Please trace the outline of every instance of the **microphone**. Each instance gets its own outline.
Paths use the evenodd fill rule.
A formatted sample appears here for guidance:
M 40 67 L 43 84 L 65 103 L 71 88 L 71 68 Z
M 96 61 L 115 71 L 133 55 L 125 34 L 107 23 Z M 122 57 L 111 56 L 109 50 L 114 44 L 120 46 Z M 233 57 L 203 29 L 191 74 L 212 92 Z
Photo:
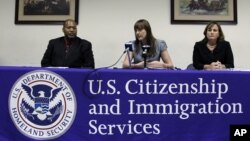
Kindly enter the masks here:
M 142 52 L 143 50 L 142 55 L 144 59 L 144 69 L 146 69 L 147 65 L 146 67 L 147 54 L 150 47 L 149 45 L 142 45 Z
M 133 51 L 132 44 L 131 42 L 127 42 L 126 44 L 125 42 L 125 51 L 127 54 L 129 62 L 129 68 L 131 68 L 131 57 L 129 53 L 130 52 L 132 52 Z
M 118 59 L 115 63 L 111 65 L 106 67 L 102 67 L 95 70 L 106 68 L 110 68 L 116 65 L 121 59 L 125 53 L 127 53 L 129 58 L 130 63 L 129 61 L 130 64 L 129 64 L 131 68 L 131 58 L 130 60 L 131 57 L 129 55 L 129 51 L 133 51 L 132 44 L 131 42 L 127 42 L 126 44 L 125 42 L 125 49 L 122 53 Z
M 132 44 L 131 42 L 127 42 L 126 44 L 125 42 L 125 51 L 133 51 Z
M 143 54 L 146 55 L 150 47 L 149 45 L 142 45 Z

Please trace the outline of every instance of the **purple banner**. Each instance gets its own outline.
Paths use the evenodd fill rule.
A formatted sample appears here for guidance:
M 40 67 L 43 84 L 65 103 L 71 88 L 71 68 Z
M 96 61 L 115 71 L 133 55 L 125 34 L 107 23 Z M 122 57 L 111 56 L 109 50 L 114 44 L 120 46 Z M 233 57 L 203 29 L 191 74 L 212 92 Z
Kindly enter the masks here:
M 0 67 L 0 92 L 2 96 L 0 100 L 0 110 L 1 116 L 0 137 L 0 141 L 49 140 L 63 141 L 67 140 L 82 141 L 129 141 L 127 140 L 136 141 L 198 141 L 225 141 L 229 140 L 231 135 L 242 135 L 244 130 L 234 130 L 237 132 L 230 132 L 230 126 L 235 125 L 250 125 L 250 98 L 248 89 L 250 80 L 250 73 L 241 71 L 206 71 L 168 70 L 140 70 L 106 69 L 93 70 L 83 69 L 66 69 L 46 68 L 24 67 Z

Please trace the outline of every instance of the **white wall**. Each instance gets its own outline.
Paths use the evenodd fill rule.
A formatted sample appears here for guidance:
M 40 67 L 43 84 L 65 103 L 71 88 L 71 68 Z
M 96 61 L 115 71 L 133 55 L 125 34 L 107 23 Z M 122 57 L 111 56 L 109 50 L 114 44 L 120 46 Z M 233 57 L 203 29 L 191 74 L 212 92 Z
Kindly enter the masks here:
M 170 0 L 80 0 L 79 20 L 78 31 L 78 36 L 86 39 L 92 42 L 95 57 L 96 67 L 102 67 L 111 65 L 118 59 L 124 49 L 123 46 L 125 42 L 134 39 L 133 26 L 137 19 L 145 18 L 150 22 L 154 36 L 167 42 L 170 54 L 176 67 L 185 68 L 192 60 L 192 56 L 193 46 L 195 42 L 201 40 L 203 37 L 202 33 L 206 25 L 174 25 L 170 24 Z M 40 66 L 40 61 L 45 50 L 49 39 L 58 37 L 63 35 L 60 25 L 14 25 L 15 9 L 15 0 L 2 0 L 0 7 L 0 14 L 1 20 L 0 25 L 1 29 L 0 40 L 0 65 L 23 66 Z M 236 67 L 239 68 L 250 69 L 249 57 L 250 49 L 250 21 L 248 13 L 250 13 L 250 1 L 246 0 L 238 0 L 238 25 L 221 25 L 226 36 L 226 40 L 230 41 L 234 54 Z M 122 60 L 118 63 L 117 67 L 121 67 Z

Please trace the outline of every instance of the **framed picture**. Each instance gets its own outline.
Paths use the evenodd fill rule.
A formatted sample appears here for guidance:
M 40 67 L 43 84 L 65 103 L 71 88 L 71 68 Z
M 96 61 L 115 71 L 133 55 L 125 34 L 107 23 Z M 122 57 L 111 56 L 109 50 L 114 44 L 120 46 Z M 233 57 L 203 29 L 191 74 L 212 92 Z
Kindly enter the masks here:
M 222 24 L 237 24 L 237 0 L 171 0 L 171 24 L 206 24 L 210 21 L 216 21 Z
M 79 0 L 16 0 L 15 15 L 15 24 L 61 24 L 67 19 L 73 19 L 78 23 L 79 2 Z

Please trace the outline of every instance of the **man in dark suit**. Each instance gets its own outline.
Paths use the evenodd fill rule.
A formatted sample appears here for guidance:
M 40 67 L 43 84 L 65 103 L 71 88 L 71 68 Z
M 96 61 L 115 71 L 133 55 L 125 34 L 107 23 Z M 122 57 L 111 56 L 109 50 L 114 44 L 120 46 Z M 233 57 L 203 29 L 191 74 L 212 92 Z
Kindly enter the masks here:
M 64 35 L 65 36 L 50 40 L 47 48 L 41 61 L 41 66 L 44 67 L 60 67 L 79 68 L 93 68 L 95 67 L 93 51 L 92 50 L 92 43 L 84 39 L 77 37 L 77 28 L 76 23 L 73 19 L 69 19 L 64 22 L 62 30 L 63 30 Z

